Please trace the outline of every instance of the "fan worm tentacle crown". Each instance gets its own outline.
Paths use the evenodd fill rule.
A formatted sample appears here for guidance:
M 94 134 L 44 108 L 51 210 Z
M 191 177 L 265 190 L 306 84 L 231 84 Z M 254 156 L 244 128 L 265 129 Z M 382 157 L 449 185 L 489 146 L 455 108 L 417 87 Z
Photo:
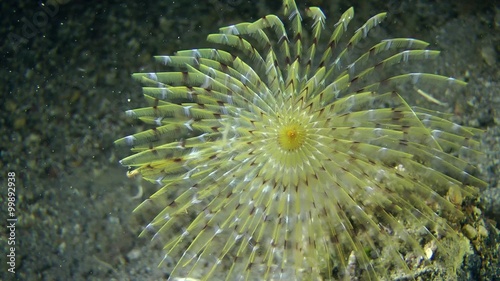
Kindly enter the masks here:
M 457 237 L 454 225 L 463 217 L 460 206 L 446 198 L 449 193 L 466 197 L 476 197 L 476 188 L 486 185 L 474 175 L 476 170 L 468 161 L 480 157 L 479 144 L 475 137 L 481 131 L 449 122 L 446 114 L 410 106 L 400 94 L 403 88 L 418 94 L 429 84 L 438 94 L 447 89 L 455 90 L 464 86 L 465 82 L 434 74 L 401 72 L 393 75 L 398 65 L 436 58 L 439 52 L 427 49 L 428 43 L 416 39 L 400 38 L 383 40 L 368 48 L 362 46 L 369 32 L 384 20 L 386 13 L 376 14 L 352 33 L 347 28 L 355 13 L 352 8 L 344 12 L 336 23 L 328 24 L 322 11 L 315 6 L 300 12 L 293 0 L 285 0 L 283 5 L 284 17 L 267 15 L 251 23 L 241 23 L 222 28 L 207 38 L 216 48 L 182 50 L 170 56 L 156 56 L 156 61 L 168 70 L 164 72 L 137 73 L 132 76 L 141 82 L 148 107 L 126 111 L 128 115 L 152 125 L 151 129 L 120 139 L 115 143 L 131 146 L 134 154 L 122 160 L 121 164 L 135 168 L 131 173 L 158 184 L 161 188 L 138 208 L 160 208 L 160 212 L 143 231 L 168 238 L 164 249 L 177 262 L 171 276 L 236 280 L 304 280 L 361 278 L 366 281 L 389 277 L 388 269 L 407 275 L 416 266 L 409 260 L 429 258 L 423 247 L 432 242 L 446 253 L 440 242 L 443 237 Z

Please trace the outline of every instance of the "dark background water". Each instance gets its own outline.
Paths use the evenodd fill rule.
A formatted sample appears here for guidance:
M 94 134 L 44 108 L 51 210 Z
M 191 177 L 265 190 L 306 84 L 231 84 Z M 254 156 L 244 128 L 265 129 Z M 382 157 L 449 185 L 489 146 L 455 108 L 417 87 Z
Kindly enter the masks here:
M 142 125 L 125 117 L 124 110 L 144 105 L 140 87 L 130 76 L 134 71 L 153 70 L 152 55 L 170 54 L 179 49 L 210 46 L 203 41 L 209 33 L 217 32 L 218 27 L 255 19 L 269 13 L 279 13 L 279 1 L 210 0 L 206 1 L 107 1 L 55 0 L 51 1 L 5 1 L 1 2 L 0 103 L 0 162 L 2 186 L 7 187 L 6 173 L 10 171 L 16 172 L 16 217 L 16 274 L 8 274 L 3 251 L 0 280 L 159 280 L 168 276 L 169 267 L 156 267 L 162 257 L 161 246 L 137 237 L 144 221 L 130 213 L 142 200 L 134 198 L 143 183 L 126 179 L 126 169 L 119 166 L 117 161 L 129 153 L 112 145 L 115 139 L 140 130 Z M 389 15 L 380 31 L 389 37 L 408 36 L 429 41 L 433 49 L 442 50 L 442 55 L 430 71 L 469 81 L 467 93 L 458 98 L 438 97 L 451 103 L 449 108 L 438 107 L 420 98 L 415 103 L 455 114 L 460 123 L 489 130 L 483 135 L 484 150 L 488 157 L 480 165 L 483 176 L 491 185 L 484 195 L 487 217 L 498 222 L 500 149 L 500 97 L 498 57 L 500 42 L 500 8 L 497 1 L 431 1 L 415 0 L 393 1 L 324 1 L 318 0 L 305 3 L 322 7 L 329 19 L 335 22 L 339 15 L 350 6 L 355 6 L 356 18 L 352 26 L 359 26 L 369 17 L 381 11 L 388 11 Z M 491 277 L 496 275 L 492 265 L 469 262 L 477 274 Z M 2 188 L 0 217 L 4 223 L 7 213 L 6 201 L 7 189 Z M 1 233 L 1 248 L 7 248 L 8 230 Z M 153 189 L 150 185 L 144 185 L 145 191 Z

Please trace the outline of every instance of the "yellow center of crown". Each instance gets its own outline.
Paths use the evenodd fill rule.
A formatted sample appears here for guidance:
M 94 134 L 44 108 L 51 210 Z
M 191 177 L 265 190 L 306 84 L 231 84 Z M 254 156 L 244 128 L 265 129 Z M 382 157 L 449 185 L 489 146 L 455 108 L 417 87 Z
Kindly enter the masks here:
M 306 135 L 305 129 L 299 125 L 295 124 L 289 124 L 280 129 L 278 135 L 278 139 L 279 143 L 283 149 L 288 150 L 294 150 L 300 147 L 304 143 Z

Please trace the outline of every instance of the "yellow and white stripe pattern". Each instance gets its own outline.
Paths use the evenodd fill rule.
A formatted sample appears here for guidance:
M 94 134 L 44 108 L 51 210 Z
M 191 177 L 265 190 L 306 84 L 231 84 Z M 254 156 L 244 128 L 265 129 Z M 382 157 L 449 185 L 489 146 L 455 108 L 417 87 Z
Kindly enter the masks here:
M 481 131 L 451 123 L 445 114 L 410 106 L 400 95 L 400 85 L 410 85 L 416 89 L 429 85 L 438 90 L 462 88 L 465 82 L 429 73 L 392 73 L 395 65 L 436 58 L 439 52 L 426 49 L 427 43 L 416 39 L 400 38 L 384 40 L 361 52 L 360 42 L 386 17 L 386 13 L 376 14 L 350 36 L 347 30 L 354 13 L 352 8 L 343 13 L 330 34 L 325 35 L 327 22 L 324 13 L 317 7 L 309 7 L 301 14 L 293 0 L 284 0 L 284 20 L 274 15 L 267 15 L 251 23 L 242 23 L 221 28 L 219 33 L 209 35 L 207 40 L 219 48 L 178 51 L 174 56 L 156 56 L 157 62 L 167 68 L 167 72 L 139 73 L 132 75 L 143 84 L 148 107 L 126 111 L 128 115 L 150 124 L 152 129 L 119 139 L 116 143 L 131 146 L 134 153 L 120 162 L 134 168 L 130 175 L 140 174 L 146 179 L 159 184 L 161 188 L 138 208 L 154 206 L 163 208 L 145 229 L 168 239 L 164 249 L 177 263 L 171 276 L 191 277 L 206 280 L 297 280 L 350 279 L 354 274 L 364 280 L 375 280 L 386 275 L 386 268 L 397 267 L 403 272 L 410 271 L 400 253 L 412 252 L 424 258 L 423 241 L 437 240 L 444 235 L 457 235 L 450 224 L 462 217 L 460 207 L 444 198 L 450 190 L 465 196 L 476 196 L 476 188 L 486 184 L 474 176 L 475 169 L 466 159 L 480 158 L 479 143 L 473 138 Z

